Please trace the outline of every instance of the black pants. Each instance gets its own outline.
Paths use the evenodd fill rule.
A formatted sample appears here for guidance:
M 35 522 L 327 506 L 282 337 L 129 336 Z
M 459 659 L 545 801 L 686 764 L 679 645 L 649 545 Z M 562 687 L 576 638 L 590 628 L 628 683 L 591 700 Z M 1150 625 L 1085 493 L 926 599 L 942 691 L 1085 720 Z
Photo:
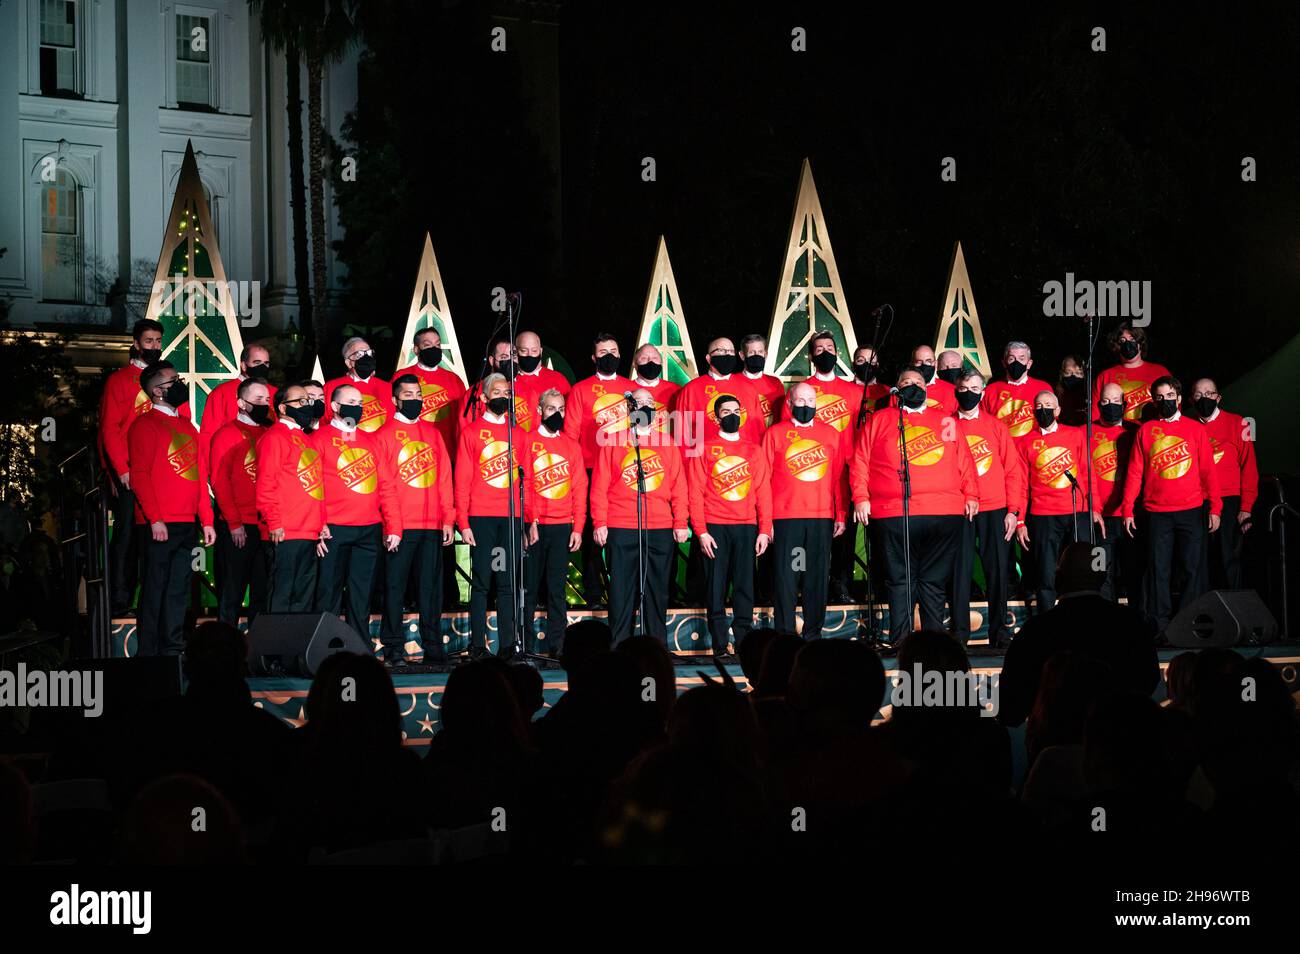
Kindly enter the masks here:
M 1241 589 L 1243 584 L 1241 552 L 1245 537 L 1238 523 L 1241 499 L 1239 495 L 1223 496 L 1220 526 L 1217 532 L 1208 536 L 1208 588 Z
M 592 521 L 588 520 L 584 526 L 582 546 L 580 551 L 581 559 L 583 599 L 588 606 L 596 606 L 605 602 L 606 579 L 608 575 L 601 547 L 594 542 Z M 592 471 L 588 468 L 587 473 L 589 488 L 592 480 Z
M 1201 593 L 1203 586 L 1201 572 L 1205 543 L 1207 513 L 1204 506 L 1175 512 L 1149 512 L 1148 517 L 1148 555 L 1145 584 L 1147 591 L 1147 616 L 1154 623 L 1156 634 L 1162 633 L 1167 626 L 1173 613 L 1172 586 L 1176 581 L 1181 587 L 1182 605 L 1187 605 Z
M 850 519 L 843 534 L 837 538 L 833 538 L 831 544 L 829 574 L 829 592 L 832 597 L 842 597 L 847 593 L 851 598 L 850 585 L 855 553 L 856 534 L 858 525 Z
M 729 582 L 732 587 L 734 610 L 731 629 L 737 649 L 753 626 L 754 596 L 755 547 L 758 529 L 754 524 L 737 525 L 708 523 L 708 531 L 716 543 L 714 558 L 703 557 L 705 564 L 708 617 L 713 652 L 717 654 L 727 652 L 729 637 L 725 602 Z
M 616 643 L 633 635 L 634 618 L 640 608 L 640 593 L 638 575 L 638 530 L 611 527 L 608 532 L 607 553 L 610 570 L 610 624 Z M 642 631 L 666 644 L 667 631 L 668 577 L 676 544 L 671 529 L 645 530 L 645 591 L 644 596 L 645 616 L 641 621 Z
M 168 539 L 162 543 L 148 538 L 144 561 L 144 576 L 141 589 L 137 632 L 138 656 L 180 655 L 184 648 L 184 623 L 193 568 L 193 549 L 196 544 L 195 523 L 166 523 Z M 152 533 L 147 524 L 139 528 L 143 533 Z
M 398 550 L 385 553 L 385 587 L 381 637 L 385 655 L 396 658 L 404 656 L 403 649 L 406 640 L 403 613 L 408 582 L 414 583 L 419 621 L 419 632 L 425 663 L 442 661 L 445 653 L 440 627 L 442 608 L 443 588 L 441 530 L 425 529 L 408 529 L 403 532 Z
M 313 611 L 318 577 L 319 559 L 316 552 L 317 540 L 286 540 L 273 545 L 272 556 L 271 583 L 267 601 L 267 611 L 273 613 L 309 613 Z
M 111 489 L 107 491 L 113 518 L 113 527 L 109 550 L 108 564 L 111 608 L 116 610 L 130 607 L 140 575 L 142 557 L 151 536 L 148 525 L 135 525 L 135 494 L 121 485 L 116 474 L 110 474 L 108 478 L 116 492 L 115 498 Z
M 470 603 L 471 647 L 486 647 L 488 642 L 487 608 L 490 585 L 495 581 L 496 589 L 498 652 L 513 648 L 515 617 L 515 594 L 511 585 L 511 520 L 507 517 L 479 517 L 471 516 L 468 523 L 477 544 L 471 550 L 471 582 Z M 516 558 L 522 543 L 522 521 L 516 517 L 513 522 Z
M 271 555 L 266 551 L 269 545 L 262 540 L 258 525 L 245 523 L 246 541 L 242 548 L 235 547 L 229 527 L 224 520 L 218 519 L 216 523 L 217 542 L 216 547 L 217 558 L 222 569 L 218 589 L 218 618 L 222 621 L 236 626 L 242 610 L 245 591 L 249 592 L 248 616 L 250 623 L 266 606 Z
M 368 647 L 372 645 L 369 627 L 371 592 L 375 570 L 382 548 L 382 528 L 380 523 L 359 526 L 328 524 L 331 538 L 326 541 L 327 553 L 321 558 L 316 591 L 316 611 L 345 616 L 347 622 L 357 632 Z
M 1056 599 L 1055 577 L 1057 561 L 1062 550 L 1074 541 L 1076 527 L 1079 541 L 1088 542 L 1090 516 L 1087 512 L 1070 515 L 1041 515 L 1029 514 L 1026 521 L 1030 539 L 1030 550 L 1035 582 L 1035 615 L 1045 613 L 1055 605 Z
M 572 523 L 557 524 L 539 524 L 539 541 L 529 547 L 526 564 L 526 584 L 529 612 L 525 633 L 526 639 L 525 651 L 537 652 L 539 648 L 533 621 L 544 588 L 546 596 L 546 637 L 543 649 L 554 657 L 559 655 L 567 622 L 566 588 L 569 559 L 569 539 L 572 532 Z
M 779 633 L 796 634 L 795 608 L 801 592 L 803 609 L 803 636 L 806 640 L 819 638 L 825 622 L 831 541 L 833 537 L 833 521 L 828 518 L 810 519 L 774 519 L 773 561 L 774 581 L 774 624 Z
M 1007 578 L 1011 544 L 1005 538 L 1005 518 L 1008 510 L 1004 507 L 995 510 L 978 512 L 973 521 L 961 520 L 961 539 L 956 549 L 952 582 L 951 614 L 953 632 L 964 646 L 970 639 L 970 602 L 974 557 L 977 548 L 984 573 L 984 591 L 988 606 L 988 630 L 991 645 L 996 643 L 1005 631 L 1007 608 Z
M 910 555 L 912 599 L 909 606 L 905 544 L 908 540 L 903 516 L 872 520 L 874 545 L 880 549 L 884 561 L 885 587 L 890 613 L 890 642 L 894 643 L 912 631 L 913 606 L 919 603 L 921 627 L 927 630 L 944 631 L 944 608 L 946 593 L 953 576 L 956 551 L 961 544 L 964 515 L 917 515 L 910 518 Z

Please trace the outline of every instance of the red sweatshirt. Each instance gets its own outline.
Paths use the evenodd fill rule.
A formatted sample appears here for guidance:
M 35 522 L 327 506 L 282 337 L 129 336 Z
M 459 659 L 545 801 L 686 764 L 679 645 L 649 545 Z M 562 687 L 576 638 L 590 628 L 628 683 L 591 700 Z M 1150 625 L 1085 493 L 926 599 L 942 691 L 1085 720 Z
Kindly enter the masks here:
M 459 376 L 441 365 L 435 370 L 427 370 L 417 363 L 395 372 L 394 380 L 408 373 L 420 379 L 423 402 L 422 421 L 433 424 L 437 427 L 446 448 L 455 448 L 457 440 L 463 407 L 462 402 L 466 389 Z
M 351 432 L 346 432 L 330 423 L 321 426 L 308 437 L 321 456 L 327 523 L 344 526 L 366 526 L 382 522 L 384 535 L 400 535 L 403 529 L 396 485 L 395 457 L 387 453 L 378 435 L 361 430 L 359 426 Z
M 326 524 L 325 497 L 321 457 L 311 437 L 287 420 L 281 420 L 266 430 L 257 444 L 258 477 L 255 486 L 257 508 L 268 531 L 285 530 L 285 540 L 316 540 Z
M 367 433 L 377 432 L 384 424 L 393 407 L 392 400 L 391 383 L 375 375 L 362 381 L 349 374 L 325 383 L 325 402 L 324 415 L 319 424 L 317 432 L 325 428 L 332 416 L 331 404 L 335 388 L 345 383 L 360 389 L 362 396 L 362 417 L 357 429 Z
M 236 419 L 226 423 L 212 436 L 209 448 L 207 474 L 216 500 L 218 513 L 231 529 L 258 522 L 258 518 L 255 486 L 257 477 L 257 444 L 266 429 L 255 425 L 249 425 Z
M 1213 420 L 1202 423 L 1209 438 L 1221 496 L 1240 496 L 1240 511 L 1250 513 L 1258 495 L 1258 471 L 1255 454 L 1253 434 L 1248 434 L 1242 416 L 1219 408 Z
M 573 385 L 567 398 L 564 431 L 566 435 L 578 441 L 583 451 L 584 465 L 589 470 L 594 468 L 599 449 L 597 431 L 602 433 L 601 443 L 627 428 L 627 402 L 623 395 L 636 389 L 632 381 L 620 375 L 616 375 L 609 379 L 602 379 L 596 374 Z
M 589 482 L 583 462 L 581 449 L 576 440 L 563 434 L 549 435 L 540 429 L 528 437 L 528 452 L 525 456 L 529 459 L 532 479 L 528 486 L 533 498 L 529 507 L 532 518 L 545 525 L 573 524 L 573 532 L 581 533 L 585 525 Z
M 957 414 L 954 418 L 959 431 L 966 439 L 974 465 L 979 489 L 979 508 L 982 513 L 1006 507 L 1015 508 L 1023 495 L 1024 472 L 1022 462 L 1006 425 L 989 414 L 981 411 L 974 418 L 966 419 Z
M 719 395 L 732 395 L 741 402 L 740 438 L 757 443 L 761 441 L 765 428 L 757 390 L 751 382 L 740 374 L 733 374 L 723 378 L 716 378 L 707 373 L 687 383 L 677 392 L 673 409 L 677 417 L 676 438 L 681 447 L 695 451 L 704 443 L 719 436 L 719 428 L 713 406 Z
M 1139 494 L 1146 509 L 1153 512 L 1173 512 L 1200 507 L 1208 498 L 1213 515 L 1221 514 L 1221 500 L 1211 443 L 1201 422 L 1179 414 L 1176 420 L 1150 420 L 1139 428 L 1128 463 L 1124 491 L 1123 517 L 1132 517 Z
M 99 444 L 101 464 L 118 476 L 129 472 L 127 437 L 130 426 L 137 418 L 147 414 L 153 405 L 140 388 L 140 376 L 143 369 L 130 362 L 125 366 L 116 370 L 107 378 L 99 409 Z M 190 406 L 187 402 L 178 411 L 181 418 L 190 419 Z
M 523 397 L 529 407 L 533 421 L 537 416 L 537 408 L 541 394 L 549 389 L 554 389 L 567 396 L 571 388 L 570 382 L 563 374 L 550 368 L 540 366 L 533 374 L 518 372 L 515 381 L 516 395 Z
M 740 439 L 733 441 L 720 437 L 705 443 L 701 453 L 687 461 L 687 477 L 691 519 L 696 534 L 709 533 L 709 523 L 757 525 L 760 533 L 772 536 L 772 505 L 771 486 L 766 457 L 758 444 Z
M 451 461 L 437 425 L 420 419 L 413 423 L 400 420 L 395 413 L 375 436 L 381 454 L 394 477 L 397 502 L 403 530 L 437 530 L 456 523 Z
M 515 509 L 518 517 L 519 461 L 524 467 L 525 494 L 523 519 L 528 522 L 531 518 L 526 485 L 531 473 L 530 464 L 524 451 L 532 436 L 519 430 L 514 431 L 514 472 L 512 476 L 506 422 L 494 423 L 482 415 L 473 424 L 467 422 L 462 426 L 454 468 L 454 490 L 458 526 L 463 530 L 468 528 L 470 516 L 509 517 L 512 489 L 515 496 Z
M 625 529 L 637 529 L 638 474 L 636 448 L 621 441 L 601 448 L 592 476 L 590 500 L 592 528 L 611 527 Z M 643 525 L 645 529 L 688 529 L 688 494 L 682 457 L 677 447 L 670 442 L 643 437 L 651 445 L 641 447 L 641 467 L 646 479 L 643 506 Z
M 1136 431 L 1136 426 L 1121 424 L 1108 426 L 1099 422 L 1093 422 L 1090 461 L 1094 491 L 1094 506 L 1103 517 L 1119 517 L 1123 515 L 1124 476 Z
M 765 428 L 772 426 L 774 422 L 784 419 L 784 401 L 786 389 L 781 379 L 773 375 L 763 374 L 752 378 L 747 372 L 742 375 L 753 386 L 757 394 Z
M 1150 390 L 1152 384 L 1157 378 L 1171 374 L 1167 368 L 1157 363 L 1145 361 L 1135 368 L 1126 368 L 1121 365 L 1105 369 L 1094 381 L 1093 408 L 1098 405 L 1102 389 L 1106 384 L 1113 383 L 1117 384 L 1124 390 L 1124 420 L 1134 424 L 1141 424 L 1143 408 L 1152 401 Z
M 1022 437 L 1034 428 L 1033 402 L 1038 393 L 1045 391 L 1055 393 L 1053 388 L 1046 382 L 1027 376 L 1025 381 L 1018 385 L 1003 381 L 992 382 L 986 387 L 981 405 L 982 409 L 1006 423 L 1013 438 Z
M 211 443 L 218 430 L 227 423 L 236 419 L 238 415 L 238 388 L 244 378 L 236 378 L 221 384 L 214 388 L 205 401 L 200 426 L 200 449 L 201 457 L 206 467 Z M 269 398 L 272 420 L 275 420 L 275 396 L 278 390 L 268 384 Z
M 845 522 L 847 505 L 846 494 L 847 485 L 843 475 L 845 464 L 840 433 L 824 422 L 815 419 L 809 426 L 799 426 L 793 423 L 781 423 L 767 430 L 763 440 L 763 451 L 770 477 L 772 500 L 772 519 L 832 519 L 837 522 Z
M 1019 503 L 1022 521 L 1028 513 L 1041 516 L 1068 515 L 1073 512 L 1086 513 L 1088 509 L 1088 491 L 1089 469 L 1085 430 L 1079 427 L 1058 424 L 1051 433 L 1044 435 L 1036 423 L 1031 432 L 1015 440 L 1026 474 L 1025 488 L 1028 496 L 1022 493 Z M 1072 510 L 1072 485 L 1066 475 L 1066 471 L 1074 476 L 1078 486 Z M 1099 497 L 1094 487 L 1094 498 Z
M 205 527 L 214 525 L 211 500 L 201 477 L 197 431 L 187 419 L 152 408 L 132 425 L 127 436 L 131 485 L 145 522 L 192 523 L 197 516 Z
M 862 384 L 836 375 L 830 380 L 823 380 L 814 375 L 804 381 L 817 392 L 817 419 L 833 427 L 841 436 L 841 452 L 846 463 L 851 459 L 857 438 L 857 419 L 862 399 Z M 792 419 L 791 405 L 785 401 L 781 419 L 787 422 Z
M 963 515 L 966 502 L 980 500 L 980 484 L 969 446 L 950 416 L 932 406 L 916 412 L 904 411 L 905 437 L 911 485 L 909 512 L 913 515 Z M 873 414 L 859 439 L 850 468 L 851 495 L 855 502 L 869 501 L 872 519 L 903 516 L 903 488 L 900 476 L 901 458 L 897 416 L 893 414 Z

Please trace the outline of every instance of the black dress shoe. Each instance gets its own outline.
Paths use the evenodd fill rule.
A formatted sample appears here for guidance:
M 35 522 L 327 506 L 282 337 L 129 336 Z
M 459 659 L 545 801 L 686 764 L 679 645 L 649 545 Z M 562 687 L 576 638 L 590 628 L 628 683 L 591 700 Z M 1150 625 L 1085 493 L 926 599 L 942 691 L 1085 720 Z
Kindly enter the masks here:
M 486 647 L 478 645 L 470 647 L 468 652 L 470 661 L 475 661 L 490 657 L 492 654 Z
M 383 660 L 384 668 L 390 671 L 406 667 L 407 663 L 406 659 L 401 656 L 386 656 Z

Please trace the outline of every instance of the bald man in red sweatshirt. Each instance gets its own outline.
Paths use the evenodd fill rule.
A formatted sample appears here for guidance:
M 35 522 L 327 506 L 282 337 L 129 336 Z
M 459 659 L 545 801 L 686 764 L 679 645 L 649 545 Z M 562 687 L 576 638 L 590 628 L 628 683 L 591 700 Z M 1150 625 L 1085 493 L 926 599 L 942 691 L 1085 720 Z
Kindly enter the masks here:
M 1140 426 L 1129 460 L 1124 489 L 1124 527 L 1131 537 L 1135 530 L 1134 510 L 1139 498 L 1148 514 L 1148 548 L 1145 585 L 1147 596 L 1145 613 L 1158 635 L 1163 634 L 1173 614 L 1171 583 L 1175 570 L 1183 581 L 1182 605 L 1188 605 L 1203 592 L 1202 560 L 1205 548 L 1205 533 L 1219 530 L 1222 503 L 1211 442 L 1203 424 L 1181 414 L 1182 383 L 1170 375 L 1157 379 L 1151 390 L 1155 417 Z
M 789 390 L 786 401 L 792 420 L 769 428 L 763 439 L 763 452 L 770 477 L 772 498 L 774 594 L 774 624 L 779 633 L 798 633 L 795 610 L 802 595 L 803 615 L 802 637 L 807 640 L 820 638 L 825 622 L 831 543 L 844 533 L 847 508 L 847 485 L 842 475 L 845 467 L 841 432 L 818 418 L 819 396 L 810 383 L 800 381 Z
M 968 445 L 954 420 L 939 409 L 928 405 L 922 373 L 910 368 L 898 376 L 898 399 L 901 409 L 874 413 L 857 445 L 849 476 L 857 521 L 873 528 L 873 546 L 883 554 L 890 611 L 890 644 L 911 632 L 914 605 L 919 603 L 922 629 L 943 630 L 945 597 L 953 576 L 956 551 L 962 540 L 962 522 L 972 520 L 978 512 L 980 493 L 975 464 Z M 905 521 L 903 472 L 904 446 L 911 492 Z M 910 548 L 911 598 L 909 602 L 908 552 Z M 900 413 L 905 434 L 899 435 Z
M 1201 378 L 1194 385 L 1192 404 L 1196 417 L 1204 426 L 1211 445 L 1222 501 L 1220 528 L 1209 549 L 1210 565 L 1207 569 L 1212 586 L 1237 589 L 1243 586 L 1240 553 L 1244 535 L 1251 527 L 1251 512 L 1258 496 L 1258 470 L 1255 453 L 1254 425 L 1239 415 L 1223 409 L 1217 385 L 1213 379 Z
M 180 655 L 184 647 L 183 628 L 194 555 L 196 519 L 201 524 L 203 546 L 212 546 L 216 539 L 211 503 L 199 462 L 198 433 L 192 424 L 176 412 L 188 401 L 188 389 L 170 362 L 159 362 L 141 372 L 141 388 L 150 401 L 151 409 L 132 424 L 127 435 L 131 485 L 150 535 L 145 557 L 137 636 L 139 656 Z
M 1096 542 L 1104 551 L 1107 575 L 1099 594 L 1106 599 L 1117 600 L 1122 585 L 1131 606 L 1138 607 L 1141 601 L 1142 568 L 1145 563 L 1145 551 L 1139 556 L 1136 542 L 1123 533 L 1123 506 L 1124 484 L 1128 461 L 1138 426 L 1125 421 L 1125 395 L 1120 385 L 1112 382 L 1101 388 L 1093 428 L 1089 459 L 1094 489 L 1094 507 L 1101 517 L 1105 534 Z
M 641 614 L 641 632 L 666 643 L 667 633 L 666 621 L 669 575 L 675 543 L 685 542 L 689 536 L 688 492 L 682 456 L 669 433 L 654 428 L 654 398 L 648 391 L 639 388 L 632 392 L 627 429 L 602 447 L 593 472 L 589 508 L 595 541 L 606 548 L 610 571 L 610 624 L 616 643 L 633 636 L 635 618 Z M 638 533 L 638 495 L 641 499 L 641 526 L 644 535 Z M 637 573 L 643 564 L 645 576 L 644 589 Z

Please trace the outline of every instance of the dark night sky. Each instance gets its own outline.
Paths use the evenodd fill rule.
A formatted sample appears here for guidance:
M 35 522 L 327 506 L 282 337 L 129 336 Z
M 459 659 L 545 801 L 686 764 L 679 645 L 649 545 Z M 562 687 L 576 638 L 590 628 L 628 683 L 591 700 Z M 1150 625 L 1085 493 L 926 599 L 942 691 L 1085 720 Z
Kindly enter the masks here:
M 436 50 L 421 54 L 394 17 L 372 27 L 367 45 L 383 47 L 373 87 L 363 81 L 362 110 L 374 109 L 386 70 L 430 68 L 439 72 L 412 103 L 385 103 L 386 115 L 436 116 L 443 149 L 431 151 L 423 133 L 390 132 L 396 164 L 420 179 L 386 213 L 394 253 L 373 270 L 372 286 L 391 281 L 395 294 L 371 293 L 370 306 L 393 310 L 400 330 L 422 231 L 431 229 L 469 364 L 488 333 L 487 290 L 496 284 L 525 290 L 526 320 L 586 374 L 591 333 L 607 327 L 629 343 L 637 330 L 658 234 L 665 233 L 694 341 L 701 348 L 711 333 L 768 332 L 801 159 L 810 156 L 858 336 L 870 339 L 869 310 L 887 300 L 897 308 L 895 367 L 905 346 L 933 339 L 952 242 L 962 239 L 988 347 L 1015 336 L 1035 344 L 1041 376 L 1054 377 L 1058 357 L 1082 343 L 1075 322 L 1042 317 L 1042 284 L 1072 271 L 1079 279 L 1152 281 L 1152 356 L 1186 377 L 1210 371 L 1229 382 L 1295 335 L 1300 287 L 1300 139 L 1296 133 L 1294 52 L 1300 45 L 1300 12 L 1213 19 L 1136 10 L 1100 19 L 1060 13 L 862 14 L 738 8 L 738 14 L 675 12 L 658 5 L 564 3 L 559 10 L 559 171 L 546 167 L 525 104 L 534 97 L 509 56 L 486 51 L 487 15 L 466 5 L 431 14 Z M 561 273 L 546 267 L 540 247 L 559 238 Z M 1241 182 L 1241 157 L 1258 160 L 1259 182 Z M 806 27 L 809 52 L 791 52 L 790 30 Z M 940 160 L 956 157 L 958 182 L 940 182 Z M 1090 51 L 1092 26 L 1106 27 L 1108 52 Z M 643 156 L 656 158 L 658 181 L 641 181 Z M 562 225 L 547 214 L 558 187 Z

